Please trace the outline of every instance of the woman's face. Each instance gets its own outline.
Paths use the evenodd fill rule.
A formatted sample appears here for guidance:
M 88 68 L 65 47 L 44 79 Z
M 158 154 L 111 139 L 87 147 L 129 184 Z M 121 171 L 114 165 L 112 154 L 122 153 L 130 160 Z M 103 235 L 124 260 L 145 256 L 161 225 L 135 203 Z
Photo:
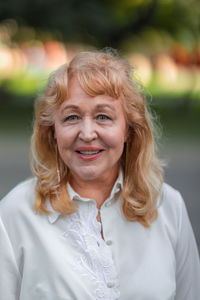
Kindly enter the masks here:
M 106 176 L 116 176 L 118 172 L 119 160 L 122 154 L 126 137 L 126 121 L 122 106 L 121 99 L 114 99 L 106 95 L 100 95 L 93 97 L 87 95 L 80 86 L 76 78 L 72 78 L 69 82 L 69 98 L 63 102 L 56 112 L 55 119 L 55 137 L 57 141 L 59 153 L 64 162 L 70 170 L 72 177 L 79 178 L 85 181 L 100 180 L 107 178 Z

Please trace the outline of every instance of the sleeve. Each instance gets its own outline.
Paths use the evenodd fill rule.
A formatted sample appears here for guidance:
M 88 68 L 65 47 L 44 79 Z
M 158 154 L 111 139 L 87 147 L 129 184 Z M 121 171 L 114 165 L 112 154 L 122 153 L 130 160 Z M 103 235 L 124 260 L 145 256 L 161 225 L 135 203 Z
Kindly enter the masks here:
M 175 300 L 195 300 L 200 299 L 200 267 L 199 256 L 197 247 L 193 231 L 191 225 L 184 202 L 180 194 L 179 193 L 180 199 L 181 207 L 180 209 L 181 213 L 179 221 L 178 236 L 176 251 L 176 295 Z
M 20 294 L 20 281 L 21 283 L 20 275 L 15 258 L 13 249 L 7 233 L 4 225 L 1 218 L 0 219 L 0 299 L 13 300 L 19 300 Z

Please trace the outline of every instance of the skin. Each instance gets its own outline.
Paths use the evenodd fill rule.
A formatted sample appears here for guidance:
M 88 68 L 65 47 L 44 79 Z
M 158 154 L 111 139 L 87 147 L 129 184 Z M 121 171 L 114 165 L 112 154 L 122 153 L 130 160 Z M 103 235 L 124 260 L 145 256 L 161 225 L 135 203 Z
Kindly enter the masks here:
M 55 137 L 57 141 L 58 149 L 60 156 L 70 170 L 70 183 L 75 191 L 83 197 L 89 197 L 95 199 L 99 208 L 111 192 L 113 185 L 118 175 L 119 167 L 119 160 L 123 152 L 124 145 L 126 138 L 127 127 L 124 113 L 122 105 L 122 99 L 114 99 L 107 95 L 100 95 L 93 97 L 89 96 L 81 88 L 76 78 L 72 78 L 69 82 L 69 96 L 61 105 L 56 112 L 55 119 Z M 81 147 L 96 147 L 103 150 L 97 158 L 93 160 L 85 160 L 75 151 Z

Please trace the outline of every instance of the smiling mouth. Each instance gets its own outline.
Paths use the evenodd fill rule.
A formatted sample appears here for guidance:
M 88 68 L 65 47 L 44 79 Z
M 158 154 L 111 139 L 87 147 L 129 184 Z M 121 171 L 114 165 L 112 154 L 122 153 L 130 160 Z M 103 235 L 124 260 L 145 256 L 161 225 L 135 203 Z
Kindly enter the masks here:
M 87 156 L 95 155 L 103 151 L 104 150 L 95 150 L 97 151 L 91 150 L 88 150 L 84 151 L 76 151 L 77 153 Z

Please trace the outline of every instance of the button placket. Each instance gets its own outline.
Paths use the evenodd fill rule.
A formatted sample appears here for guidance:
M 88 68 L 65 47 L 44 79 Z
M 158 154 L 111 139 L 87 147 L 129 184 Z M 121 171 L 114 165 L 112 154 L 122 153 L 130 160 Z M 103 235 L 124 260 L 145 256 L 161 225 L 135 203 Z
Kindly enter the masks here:
M 112 204 L 112 203 L 110 199 L 109 201 L 105 203 L 105 207 L 107 207 L 107 208 L 111 206 Z
M 114 243 L 110 240 L 107 240 L 106 243 L 106 245 L 110 246 Z
M 108 288 L 113 288 L 115 286 L 114 282 L 108 282 L 107 285 Z

